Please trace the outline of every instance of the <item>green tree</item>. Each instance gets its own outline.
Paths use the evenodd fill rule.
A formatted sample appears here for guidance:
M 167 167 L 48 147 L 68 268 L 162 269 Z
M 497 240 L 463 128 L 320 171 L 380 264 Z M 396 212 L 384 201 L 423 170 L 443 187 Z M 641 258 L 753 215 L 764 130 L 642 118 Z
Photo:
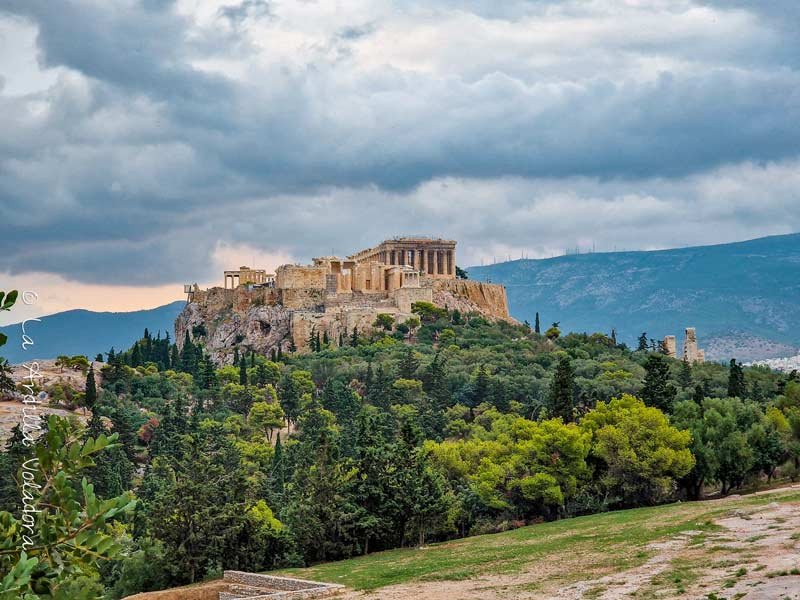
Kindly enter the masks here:
M 129 493 L 104 500 L 98 499 L 92 486 L 84 476 L 79 483 L 76 479 L 87 469 L 95 465 L 94 459 L 117 441 L 115 436 L 84 439 L 83 430 L 77 423 L 52 415 L 48 419 L 47 431 L 36 445 L 35 470 L 41 478 L 36 482 L 39 496 L 33 508 L 48 507 L 36 516 L 19 521 L 9 512 L 0 512 L 0 571 L 5 575 L 0 581 L 0 597 L 51 600 L 94 600 L 102 597 L 103 589 L 97 582 L 101 563 L 113 557 L 121 548 L 108 526 L 117 518 L 132 512 L 136 502 Z M 22 525 L 29 524 L 33 533 Z
M 540 318 L 538 310 L 535 315 L 535 319 L 534 330 L 536 334 L 541 334 Z
M 398 377 L 405 379 L 415 379 L 417 371 L 420 365 L 420 361 L 416 356 L 414 350 L 411 346 L 407 346 L 402 355 L 398 369 Z
M 654 353 L 648 356 L 644 366 L 646 372 L 641 393 L 642 399 L 646 405 L 655 407 L 665 412 L 670 412 L 677 393 L 676 389 L 669 381 L 669 366 L 666 359 L 662 354 Z
M 274 430 L 279 429 L 283 426 L 285 415 L 283 410 L 277 402 L 256 402 L 251 406 L 248 416 L 248 421 L 254 427 L 265 434 L 268 440 L 271 441 Z
M 241 357 L 239 364 L 239 384 L 242 386 L 248 386 L 247 367 L 246 362 L 244 357 Z
M 373 326 L 387 331 L 391 331 L 394 326 L 395 319 L 391 314 L 383 313 L 379 313 L 376 318 Z
M 643 332 L 638 338 L 637 351 L 642 352 L 646 352 L 649 347 L 648 341 L 647 332 Z
M 575 394 L 574 373 L 571 362 L 568 355 L 564 354 L 560 356 L 553 379 L 550 386 L 549 398 L 550 412 L 553 417 L 560 417 L 566 424 L 575 420 L 574 410 L 574 398 Z
M 657 408 L 649 406 L 637 398 L 626 394 L 609 402 L 598 402 L 596 408 L 586 414 L 581 422 L 581 428 L 591 435 L 591 456 L 599 462 L 597 475 L 604 488 L 624 506 L 661 503 L 672 494 L 677 485 L 676 481 L 688 474 L 694 465 L 694 459 L 690 450 L 691 434 L 671 426 L 666 415 Z
M 744 398 L 746 395 L 746 388 L 744 376 L 744 371 L 741 364 L 737 363 L 736 359 L 730 359 L 729 374 L 727 392 L 728 397 L 735 398 Z
M 94 411 L 97 400 L 97 391 L 95 378 L 93 365 L 91 365 L 87 374 L 85 386 L 84 405 L 91 410 Z

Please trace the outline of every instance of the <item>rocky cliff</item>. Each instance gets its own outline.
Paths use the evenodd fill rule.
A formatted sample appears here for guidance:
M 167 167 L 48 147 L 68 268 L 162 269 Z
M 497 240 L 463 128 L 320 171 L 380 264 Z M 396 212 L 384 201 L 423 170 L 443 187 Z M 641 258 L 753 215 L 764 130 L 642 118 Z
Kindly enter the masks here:
M 449 310 L 458 310 L 464 314 L 478 313 L 492 320 L 509 319 L 505 290 L 501 285 L 461 280 L 424 280 L 422 288 L 397 289 L 394 297 L 378 294 L 323 294 L 310 303 L 297 301 L 297 290 L 278 290 L 274 288 L 236 289 L 213 288 L 195 292 L 175 321 L 175 340 L 182 347 L 187 332 L 191 340 L 202 342 L 216 364 L 232 364 L 235 347 L 268 355 L 279 348 L 285 353 L 294 348 L 300 351 L 306 349 L 312 333 L 326 334 L 335 345 L 341 337 L 350 336 L 355 328 L 363 333 L 371 330 L 378 314 L 383 313 L 391 314 L 398 323 L 411 317 L 411 306 L 414 301 L 427 299 Z

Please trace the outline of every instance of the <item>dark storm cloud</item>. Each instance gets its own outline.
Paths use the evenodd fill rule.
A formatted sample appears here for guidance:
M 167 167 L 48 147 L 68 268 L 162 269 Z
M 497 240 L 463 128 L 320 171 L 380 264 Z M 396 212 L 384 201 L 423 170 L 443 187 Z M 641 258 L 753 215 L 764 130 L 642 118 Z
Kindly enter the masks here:
M 308 29 L 328 32 L 278 59 L 258 46 L 289 31 L 279 3 L 254 0 L 223 4 L 212 11 L 217 20 L 203 26 L 179 12 L 177 3 L 152 0 L 142 3 L 61 2 L 57 11 L 43 0 L 5 0 L 0 11 L 36 26 L 39 64 L 59 72 L 53 85 L 24 96 L 0 96 L 0 220 L 10 226 L 0 241 L 0 272 L 48 271 L 85 281 L 156 283 L 181 280 L 186 272 L 203 276 L 218 240 L 234 240 L 258 248 L 287 250 L 301 256 L 347 250 L 395 233 L 451 231 L 489 252 L 496 247 L 531 248 L 524 238 L 536 237 L 542 252 L 558 243 L 535 213 L 560 202 L 566 211 L 559 237 L 577 236 L 585 224 L 571 216 L 574 206 L 613 208 L 632 193 L 646 210 L 635 212 L 636 203 L 623 203 L 643 221 L 662 215 L 673 229 L 669 207 L 685 200 L 674 189 L 700 204 L 719 206 L 704 175 L 736 164 L 790 162 L 800 154 L 800 76 L 790 60 L 793 42 L 784 22 L 797 16 L 789 2 L 753 12 L 735 2 L 712 2 L 718 10 L 745 9 L 746 18 L 718 22 L 712 12 L 647 36 L 614 16 L 614 3 L 592 3 L 591 14 L 578 2 L 480 2 L 392 3 L 397 12 L 348 15 L 347 23 L 311 24 Z M 435 183 L 459 179 L 469 183 L 450 183 L 461 194 L 433 212 L 426 208 L 447 192 Z M 459 36 L 462 26 L 473 27 L 486 38 L 454 40 L 449 54 L 448 36 Z M 562 40 L 550 45 L 538 40 L 552 34 L 547 26 L 568 28 Z M 245 39 L 252 20 L 276 26 Z M 506 201 L 511 223 L 490 207 Z M 418 48 L 432 24 L 437 42 Z M 367 66 L 375 53 L 387 55 L 380 67 Z M 776 185 L 776 198 L 792 198 L 790 191 Z M 764 181 L 742 189 L 769 189 Z M 565 6 L 552 26 L 552 10 Z M 549 188 L 562 181 L 563 195 Z M 487 210 L 471 202 L 476 193 Z M 675 189 L 658 182 L 677 181 Z

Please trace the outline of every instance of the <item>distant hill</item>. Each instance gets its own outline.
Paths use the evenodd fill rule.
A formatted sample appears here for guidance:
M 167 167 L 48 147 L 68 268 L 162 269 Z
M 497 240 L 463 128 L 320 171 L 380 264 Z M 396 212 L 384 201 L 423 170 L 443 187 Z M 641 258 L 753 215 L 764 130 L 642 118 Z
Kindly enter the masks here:
M 519 260 L 468 269 L 469 278 L 506 284 L 511 314 L 518 319 L 533 322 L 536 311 L 540 313 L 543 328 L 559 320 L 564 331 L 609 332 L 616 327 L 619 339 L 631 345 L 643 331 L 656 340 L 668 334 L 677 335 L 680 351 L 684 327 L 697 327 L 700 345 L 711 359 L 725 359 L 734 356 L 742 360 L 754 360 L 796 354 L 800 343 L 800 233 L 762 238 L 738 243 L 655 251 L 593 253 L 538 260 Z
M 29 322 L 26 329 L 36 344 L 24 350 L 20 347 L 21 325 L 15 324 L 0 328 L 9 338 L 8 343 L 0 351 L 0 355 L 15 363 L 34 358 L 53 358 L 59 355 L 87 355 L 90 359 L 100 352 L 107 352 L 112 346 L 119 350 L 128 348 L 141 337 L 146 327 L 155 335 L 160 329 L 162 337 L 168 332 L 172 337 L 175 319 L 186 301 L 177 301 L 154 309 L 129 312 L 94 312 L 86 310 L 71 310 L 43 317 L 40 323 Z

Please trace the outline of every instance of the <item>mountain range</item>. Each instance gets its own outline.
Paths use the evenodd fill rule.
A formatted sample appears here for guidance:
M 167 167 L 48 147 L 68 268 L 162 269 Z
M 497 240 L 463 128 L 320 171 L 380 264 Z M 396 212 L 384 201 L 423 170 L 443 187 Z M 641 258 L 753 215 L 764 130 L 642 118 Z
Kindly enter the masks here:
M 466 269 L 472 279 L 504 284 L 507 288 L 510 311 L 515 318 L 533 323 L 538 311 L 543 329 L 557 321 L 563 331 L 616 332 L 619 340 L 633 346 L 642 331 L 655 340 L 670 334 L 678 336 L 680 354 L 684 328 L 696 327 L 700 345 L 710 360 L 723 360 L 733 357 L 746 361 L 796 355 L 800 346 L 800 233 L 726 244 L 665 250 L 577 254 L 537 260 L 524 259 Z M 85 354 L 91 357 L 112 347 L 126 349 L 148 328 L 151 332 L 173 333 L 174 320 L 184 305 L 183 300 L 153 309 L 120 313 L 71 310 L 44 317 L 33 332 L 36 346 L 25 351 L 14 340 L 20 340 L 20 325 L 11 325 L 0 328 L 10 339 L 1 353 L 13 363 L 32 358 L 51 358 L 63 354 Z
M 517 319 L 533 322 L 538 311 L 543 328 L 558 321 L 563 331 L 609 332 L 616 328 L 618 339 L 631 345 L 643 331 L 649 338 L 660 339 L 669 334 L 677 335 L 680 349 L 685 327 L 695 327 L 708 359 L 721 360 L 735 357 L 743 361 L 793 355 L 800 346 L 800 233 L 726 244 L 665 250 L 576 254 L 537 260 L 524 259 L 467 269 L 470 278 L 504 284 L 507 289 L 510 311 Z
M 24 351 L 21 345 L 21 324 L 0 327 L 0 331 L 8 335 L 8 343 L 0 350 L 0 354 L 12 363 L 17 363 L 32 359 L 54 358 L 60 355 L 87 355 L 91 360 L 96 354 L 107 352 L 110 348 L 127 349 L 141 336 L 146 327 L 155 335 L 161 330 L 162 338 L 167 332 L 173 337 L 175 319 L 186 301 L 176 301 L 169 304 L 152 309 L 129 312 L 95 312 L 81 309 L 65 311 L 42 317 L 40 322 L 28 322 L 26 330 L 35 343 Z

